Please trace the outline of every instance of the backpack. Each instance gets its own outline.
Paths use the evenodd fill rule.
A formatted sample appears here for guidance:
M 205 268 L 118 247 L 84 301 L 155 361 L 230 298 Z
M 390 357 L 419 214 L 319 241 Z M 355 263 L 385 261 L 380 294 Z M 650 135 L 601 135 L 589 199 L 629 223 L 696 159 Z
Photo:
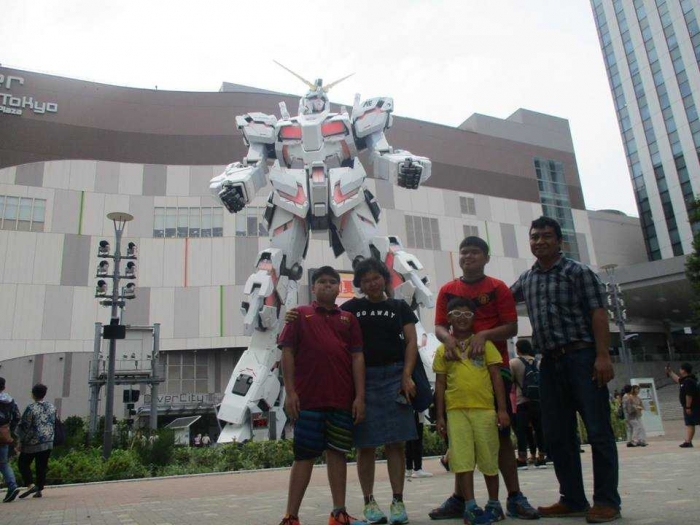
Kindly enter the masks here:
M 532 401 L 540 401 L 540 396 L 539 384 L 540 378 L 538 364 L 536 359 L 531 362 L 521 357 L 520 358 L 521 362 L 524 364 L 525 368 L 524 376 L 521 388 L 523 396 Z
M 54 436 L 53 445 L 56 446 L 64 445 L 66 437 L 64 424 L 57 415 L 55 419 L 54 432 Z

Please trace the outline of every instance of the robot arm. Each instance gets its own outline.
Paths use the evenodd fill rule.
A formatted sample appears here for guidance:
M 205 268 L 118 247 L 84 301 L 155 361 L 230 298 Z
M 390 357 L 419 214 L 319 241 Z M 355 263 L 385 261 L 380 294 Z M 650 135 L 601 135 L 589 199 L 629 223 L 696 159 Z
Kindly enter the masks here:
M 401 150 L 394 150 L 388 143 L 383 131 L 390 128 L 393 122 L 392 114 L 393 108 L 393 99 L 385 97 L 381 97 L 368 100 L 360 104 L 356 95 L 352 116 L 354 131 L 360 145 L 364 145 L 368 150 L 373 163 L 375 176 L 380 179 L 389 180 L 401 187 L 416 189 L 431 176 L 431 161 L 425 157 L 416 156 L 407 151 Z
M 236 125 L 243 133 L 245 141 L 249 148 L 247 156 L 243 160 L 229 165 L 224 172 L 211 180 L 210 185 L 210 190 L 220 201 L 229 212 L 235 213 L 243 209 L 255 196 L 256 192 L 266 184 L 267 158 L 274 158 L 275 131 L 276 117 L 259 113 L 253 113 L 236 117 Z

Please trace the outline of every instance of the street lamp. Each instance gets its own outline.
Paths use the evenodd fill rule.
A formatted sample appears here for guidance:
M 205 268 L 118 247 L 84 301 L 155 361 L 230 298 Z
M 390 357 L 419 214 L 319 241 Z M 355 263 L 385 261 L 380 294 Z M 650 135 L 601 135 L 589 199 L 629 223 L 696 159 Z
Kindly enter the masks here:
M 615 282 L 615 274 L 616 264 L 609 264 L 600 267 L 606 272 L 609 281 L 606 285 L 606 290 L 608 294 L 608 302 L 609 308 L 608 312 L 611 321 L 615 322 L 618 327 L 621 347 L 621 358 L 625 366 L 628 384 L 632 377 L 632 359 L 631 352 L 626 343 L 633 338 L 638 336 L 638 334 L 631 334 L 628 337 L 625 332 L 625 322 L 627 319 L 624 300 L 621 295 L 621 290 L 619 284 Z
M 125 327 L 120 324 L 119 308 L 124 309 L 126 300 L 135 298 L 135 286 L 133 282 L 121 289 L 119 285 L 121 279 L 135 279 L 136 273 L 135 263 L 129 262 L 124 274 L 120 274 L 120 260 L 125 259 L 136 260 L 136 246 L 130 242 L 126 256 L 121 255 L 121 239 L 127 222 L 133 220 L 133 216 L 123 212 L 113 212 L 106 215 L 114 223 L 115 241 L 114 253 L 110 255 L 110 244 L 105 239 L 99 242 L 97 256 L 101 259 L 114 259 L 113 273 L 109 276 L 109 262 L 104 260 L 99 263 L 97 270 L 97 277 L 103 277 L 97 282 L 95 298 L 100 299 L 100 304 L 106 307 L 111 307 L 111 314 L 110 325 L 104 327 L 103 338 L 110 341 L 109 348 L 106 393 L 105 422 L 103 445 L 103 458 L 108 459 L 112 451 L 113 429 L 114 397 L 116 358 L 116 340 L 125 338 Z M 108 293 L 108 284 L 106 280 L 112 278 L 112 288 L 111 297 Z

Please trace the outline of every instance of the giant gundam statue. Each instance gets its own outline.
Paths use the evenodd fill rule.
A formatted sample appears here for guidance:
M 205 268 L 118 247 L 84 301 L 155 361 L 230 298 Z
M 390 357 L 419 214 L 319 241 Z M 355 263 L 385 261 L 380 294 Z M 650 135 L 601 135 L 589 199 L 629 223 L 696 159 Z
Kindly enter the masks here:
M 277 335 L 283 325 L 285 312 L 297 304 L 297 291 L 309 242 L 310 231 L 326 231 L 335 257 L 345 252 L 353 262 L 370 256 L 384 261 L 391 272 L 394 297 L 406 300 L 414 308 L 434 306 L 434 298 L 426 278 L 419 275 L 423 267 L 416 257 L 406 252 L 397 236 L 378 236 L 377 227 L 380 210 L 375 198 L 365 185 L 366 173 L 357 155 L 366 148 L 376 178 L 389 180 L 405 188 L 415 190 L 431 176 L 431 160 L 389 146 L 384 132 L 392 126 L 393 100 L 386 96 L 363 101 L 356 95 L 351 114 L 343 107 L 339 113 L 331 113 L 327 91 L 348 76 L 325 86 L 321 80 L 311 83 L 282 65 L 278 64 L 307 84 L 309 91 L 301 98 L 297 116 L 291 117 L 284 102 L 280 102 L 281 118 L 256 112 L 236 117 L 236 125 L 242 132 L 249 152 L 245 158 L 228 166 L 222 174 L 211 180 L 210 190 L 230 213 L 240 212 L 269 181 L 272 186 L 264 216 L 270 235 L 270 247 L 259 252 L 254 272 L 245 283 L 242 309 L 246 335 L 251 335 L 250 345 L 236 365 L 218 412 L 218 418 L 225 423 L 218 441 L 225 442 L 279 438 L 286 422 L 279 366 L 281 353 L 276 344 Z

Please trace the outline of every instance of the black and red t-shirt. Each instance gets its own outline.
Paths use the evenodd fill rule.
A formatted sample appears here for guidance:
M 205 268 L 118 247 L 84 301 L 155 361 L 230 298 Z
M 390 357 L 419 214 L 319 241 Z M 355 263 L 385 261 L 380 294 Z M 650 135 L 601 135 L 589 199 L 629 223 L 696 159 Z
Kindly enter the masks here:
M 470 299 L 476 306 L 473 328 L 475 333 L 490 329 L 517 321 L 517 312 L 514 298 L 508 286 L 502 281 L 485 275 L 482 279 L 474 282 L 466 282 L 459 278 L 449 282 L 442 286 L 438 294 L 435 318 L 435 326 L 439 325 L 449 328 L 447 312 L 447 304 L 455 297 L 462 297 Z M 509 359 L 506 341 L 492 341 L 501 354 L 504 367 L 508 367 Z

